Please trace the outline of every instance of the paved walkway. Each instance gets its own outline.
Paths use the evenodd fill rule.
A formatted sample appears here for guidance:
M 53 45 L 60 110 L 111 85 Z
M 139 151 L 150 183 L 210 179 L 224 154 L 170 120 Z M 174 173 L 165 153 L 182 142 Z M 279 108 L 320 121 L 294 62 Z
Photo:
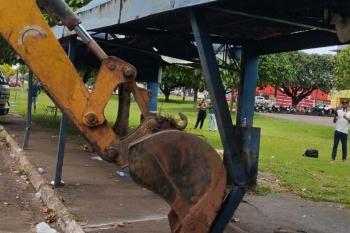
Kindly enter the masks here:
M 267 116 L 284 119 L 290 120 L 303 122 L 307 123 L 314 124 L 329 126 L 334 126 L 333 119 L 332 117 L 328 117 L 324 116 L 324 117 L 319 116 L 301 115 L 292 114 L 274 113 L 256 113 L 265 116 Z
M 97 155 L 82 151 L 83 140 L 79 137 L 67 141 L 63 173 L 63 179 L 66 185 L 56 190 L 71 213 L 75 215 L 86 232 L 99 233 L 169 233 L 167 214 L 169 209 L 165 202 L 149 191 L 134 184 L 129 178 L 119 177 L 116 173 L 116 167 L 112 164 L 93 159 Z M 240 218 L 239 222 L 230 223 L 224 233 L 240 233 L 245 232 L 256 233 L 289 232 L 326 233 L 332 232 L 343 233 L 350 233 L 350 211 L 329 203 L 316 203 L 304 200 L 288 193 L 272 194 L 263 197 L 248 195 L 240 206 L 236 214 Z M 56 160 L 57 131 L 45 129 L 34 124 L 30 141 L 29 148 L 26 152 L 28 158 L 34 166 L 42 168 L 46 171 L 43 175 L 47 182 L 52 181 Z M 1 118 L 0 122 L 19 144 L 21 145 L 25 122 L 21 117 L 11 115 Z M 281 231 L 277 229 L 288 230 L 290 231 Z

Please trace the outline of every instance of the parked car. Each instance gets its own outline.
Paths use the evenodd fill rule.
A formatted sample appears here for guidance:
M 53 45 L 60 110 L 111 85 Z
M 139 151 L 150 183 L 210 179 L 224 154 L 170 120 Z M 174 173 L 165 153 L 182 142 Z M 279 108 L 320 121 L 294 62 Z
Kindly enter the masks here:
M 0 71 L 0 115 L 4 115 L 8 114 L 10 106 L 9 107 L 9 103 L 10 91 L 9 86 L 5 79 L 4 78 L 3 74 Z
M 268 102 L 265 98 L 264 96 L 255 96 L 255 104 L 260 105 L 266 105 Z

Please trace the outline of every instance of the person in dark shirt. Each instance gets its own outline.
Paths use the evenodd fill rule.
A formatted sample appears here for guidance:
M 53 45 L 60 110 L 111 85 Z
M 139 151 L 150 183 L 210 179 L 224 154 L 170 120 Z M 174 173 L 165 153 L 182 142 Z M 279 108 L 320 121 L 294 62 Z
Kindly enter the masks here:
M 35 82 L 33 85 L 32 92 L 31 94 L 33 107 L 34 108 L 34 112 L 35 114 L 36 110 L 38 99 L 38 95 L 40 94 L 41 90 L 41 84 L 39 82 Z
M 208 106 L 204 99 L 203 99 L 200 104 L 197 105 L 198 112 L 197 117 L 196 123 L 194 128 L 195 130 L 198 126 L 200 122 L 200 129 L 202 129 L 203 124 L 206 117 L 206 109 L 207 111 Z

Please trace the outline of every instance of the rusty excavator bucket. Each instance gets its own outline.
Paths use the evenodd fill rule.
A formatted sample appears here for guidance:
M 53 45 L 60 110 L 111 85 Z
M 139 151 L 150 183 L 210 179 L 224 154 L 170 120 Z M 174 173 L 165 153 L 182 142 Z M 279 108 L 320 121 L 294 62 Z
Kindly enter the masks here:
M 168 216 L 172 233 L 205 233 L 209 232 L 212 224 L 221 206 L 225 195 L 226 185 L 226 171 L 222 161 L 217 152 L 203 140 L 197 137 L 181 131 L 173 130 L 165 130 L 157 133 L 145 136 L 130 144 L 128 158 L 130 175 L 136 183 L 151 190 L 161 196 L 170 206 L 171 210 Z

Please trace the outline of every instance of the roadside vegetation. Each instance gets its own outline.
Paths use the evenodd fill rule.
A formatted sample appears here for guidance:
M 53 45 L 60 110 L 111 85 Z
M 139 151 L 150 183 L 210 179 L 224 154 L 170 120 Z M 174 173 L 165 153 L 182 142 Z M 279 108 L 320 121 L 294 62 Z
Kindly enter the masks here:
M 333 128 L 324 126 L 303 123 L 256 115 L 254 121 L 254 126 L 262 128 L 261 147 L 260 154 L 259 167 L 260 171 L 269 172 L 278 178 L 283 187 L 305 198 L 317 201 L 327 201 L 341 203 L 350 208 L 350 162 L 340 162 L 340 149 L 338 153 L 338 161 L 334 162 L 330 162 L 330 155 L 333 137 Z M 187 115 L 189 123 L 186 131 L 201 137 L 215 148 L 220 150 L 222 147 L 218 132 L 209 132 L 207 126 L 207 119 L 202 130 L 194 130 L 193 126 L 195 122 L 197 112 L 193 107 L 193 101 L 182 101 L 181 97 L 172 97 L 170 102 L 165 102 L 162 96 L 159 100 L 158 108 L 161 113 L 176 116 L 181 111 Z M 45 127 L 58 129 L 59 125 L 60 115 L 55 119 L 53 113 L 45 113 L 46 106 L 55 106 L 43 91 L 39 96 L 39 102 L 37 110 L 33 115 L 33 121 Z M 26 90 L 17 89 L 11 88 L 11 102 L 16 103 L 10 111 L 18 113 L 25 116 L 26 110 L 27 94 Z M 117 96 L 112 96 L 105 112 L 108 121 L 113 125 L 117 109 Z M 131 107 L 130 122 L 130 127 L 133 128 L 139 124 L 140 117 L 140 113 L 135 103 L 132 103 Z M 315 148 L 319 150 L 320 154 L 320 159 L 315 159 L 307 158 L 302 156 L 303 152 L 308 148 Z M 73 135 L 79 134 L 71 125 L 68 129 L 68 133 Z M 233 113 L 231 118 L 236 119 Z

